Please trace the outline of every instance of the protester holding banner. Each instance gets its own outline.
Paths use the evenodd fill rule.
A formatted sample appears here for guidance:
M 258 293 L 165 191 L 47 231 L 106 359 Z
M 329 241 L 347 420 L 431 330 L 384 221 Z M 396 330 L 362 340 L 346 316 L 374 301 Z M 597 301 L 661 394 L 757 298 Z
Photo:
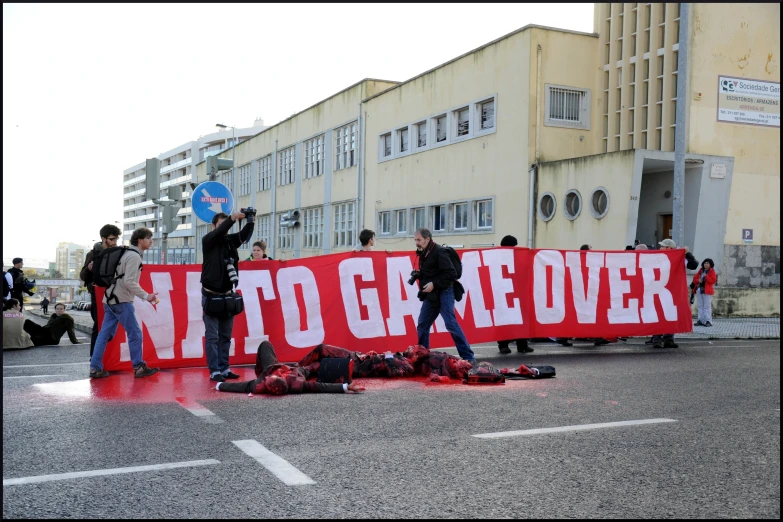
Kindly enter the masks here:
M 529 340 L 522 338 L 508 340 L 498 341 L 499 352 L 503 354 L 510 354 L 511 350 L 509 346 L 511 342 L 515 342 L 517 348 L 517 352 L 522 353 L 529 353 L 535 351 L 527 345 Z M 502 247 L 515 247 L 518 245 L 518 241 L 513 235 L 507 235 L 502 238 L 500 245 Z
M 652 348 L 680 348 L 674 341 L 674 334 L 660 334 L 658 335 L 653 335 L 652 342 Z M 664 239 L 663 241 L 659 242 L 660 248 L 663 251 L 676 249 L 676 243 L 671 239 Z M 687 265 L 687 258 L 684 263 Z
M 249 218 L 239 233 L 227 234 L 235 222 L 246 217 L 243 212 L 234 212 L 230 217 L 221 211 L 212 217 L 212 231 L 204 235 L 202 240 L 203 252 L 203 262 L 201 275 L 203 319 L 205 326 L 206 350 L 207 363 L 212 381 L 223 382 L 227 379 L 238 379 L 239 375 L 229 371 L 229 357 L 234 317 L 244 309 L 241 297 L 232 291 L 238 284 L 238 248 L 252 237 L 255 219 Z
M 429 332 L 439 313 L 444 320 L 446 328 L 451 335 L 461 358 L 471 363 L 475 363 L 475 356 L 468 343 L 464 333 L 456 319 L 454 285 L 459 277 L 448 252 L 433 241 L 430 229 L 420 228 L 415 233 L 414 238 L 417 248 L 418 264 L 419 268 L 411 274 L 411 281 L 419 280 L 420 284 L 419 299 L 423 302 L 417 323 L 418 344 L 429 349 Z
M 272 258 L 267 256 L 266 252 L 267 248 L 266 241 L 260 240 L 253 243 L 251 254 L 245 261 L 249 261 L 272 260 Z

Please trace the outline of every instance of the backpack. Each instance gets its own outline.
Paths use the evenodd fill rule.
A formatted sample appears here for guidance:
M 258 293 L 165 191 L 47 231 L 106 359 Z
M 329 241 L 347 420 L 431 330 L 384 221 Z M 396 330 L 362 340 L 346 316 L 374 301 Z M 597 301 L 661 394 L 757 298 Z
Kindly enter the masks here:
M 124 274 L 117 276 L 117 268 L 121 259 L 130 248 L 127 246 L 116 246 L 101 251 L 93 260 L 93 285 L 106 288 L 112 287 L 118 279 L 122 278 Z M 115 299 L 115 301 L 119 302 L 115 295 L 110 295 L 107 300 Z
M 462 275 L 462 263 L 460 258 L 458 254 L 455 249 L 449 246 L 440 246 L 448 253 L 456 271 L 457 279 L 460 279 Z

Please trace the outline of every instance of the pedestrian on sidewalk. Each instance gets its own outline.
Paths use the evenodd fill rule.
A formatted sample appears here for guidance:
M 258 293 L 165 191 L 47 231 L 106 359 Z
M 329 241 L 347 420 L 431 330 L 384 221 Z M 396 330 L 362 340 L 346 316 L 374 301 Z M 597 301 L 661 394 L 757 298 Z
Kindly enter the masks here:
M 48 314 L 48 305 L 50 304 L 49 300 L 45 297 L 44 297 L 40 304 L 41 305 L 41 309 L 44 314 Z
M 713 267 L 713 263 L 712 259 L 708 258 L 703 260 L 701 268 L 693 278 L 693 282 L 696 286 L 696 297 L 698 313 L 697 317 L 697 321 L 693 326 L 701 326 L 712 327 L 711 318 L 712 320 L 712 310 L 711 303 L 714 292 L 714 286 L 717 281 L 717 275 Z
M 46 325 L 42 326 L 28 319 L 24 323 L 24 329 L 31 337 L 34 346 L 53 345 L 58 345 L 63 335 L 67 333 L 72 344 L 79 344 L 74 328 L 75 322 L 72 316 L 65 312 L 65 304 L 59 303 L 55 305 L 55 312 L 49 319 Z
M 108 341 L 115 336 L 118 324 L 122 324 L 127 334 L 130 356 L 136 378 L 154 375 L 160 368 L 149 368 L 143 359 L 142 332 L 136 318 L 133 301 L 135 296 L 152 303 L 156 300 L 156 293 L 147 293 L 138 283 L 142 265 L 142 253 L 152 247 L 152 232 L 146 228 L 139 228 L 134 231 L 131 238 L 131 245 L 124 253 L 118 262 L 116 270 L 117 276 L 115 283 L 107 288 L 103 298 L 104 314 L 104 321 L 97 339 L 94 352 L 91 359 L 89 376 L 96 379 L 110 376 L 103 368 L 102 360 Z M 109 296 L 114 303 L 110 305 Z

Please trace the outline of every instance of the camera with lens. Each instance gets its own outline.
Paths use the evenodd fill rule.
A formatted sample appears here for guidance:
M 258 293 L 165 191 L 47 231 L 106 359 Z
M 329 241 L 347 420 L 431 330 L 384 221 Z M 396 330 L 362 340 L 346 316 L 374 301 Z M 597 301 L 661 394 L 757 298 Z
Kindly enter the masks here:
M 249 223 L 251 223 L 255 221 L 255 217 L 257 213 L 256 209 L 252 207 L 248 207 L 246 208 L 240 208 L 240 212 L 244 214 L 245 214 L 246 218 Z
M 234 265 L 235 260 L 232 258 L 227 258 L 223 260 L 226 267 L 227 273 L 228 271 L 229 278 L 235 288 L 238 284 L 238 275 L 236 269 Z
M 420 271 L 416 270 L 413 270 L 410 275 L 412 275 L 411 276 L 407 282 L 407 284 L 412 285 L 420 278 Z

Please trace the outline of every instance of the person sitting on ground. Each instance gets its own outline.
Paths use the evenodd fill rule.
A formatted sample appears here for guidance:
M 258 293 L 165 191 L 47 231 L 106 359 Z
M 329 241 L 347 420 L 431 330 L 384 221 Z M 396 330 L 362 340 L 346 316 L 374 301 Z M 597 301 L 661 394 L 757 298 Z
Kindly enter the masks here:
M 268 341 L 264 341 L 259 345 L 257 353 L 256 372 L 257 378 L 249 381 L 233 383 L 227 382 L 218 382 L 215 388 L 219 391 L 239 393 L 269 394 L 276 395 L 310 393 L 345 393 L 349 391 L 357 393 L 366 389 L 353 383 L 323 383 L 308 380 L 312 375 L 314 369 L 297 365 L 287 365 L 278 362 L 273 345 Z
M 516 342 L 517 352 L 522 353 L 529 353 L 535 351 L 528 346 L 528 340 L 523 338 L 519 338 L 515 339 L 497 341 L 500 354 L 510 354 L 511 350 L 509 346 L 511 342 Z M 514 247 L 518 245 L 517 239 L 511 235 L 507 235 L 502 238 L 500 245 L 502 247 Z
M 65 313 L 65 305 L 61 303 L 55 304 L 55 312 L 49 319 L 46 325 L 42 326 L 37 324 L 30 320 L 26 320 L 24 324 L 24 329 L 30 336 L 35 346 L 50 345 L 58 345 L 63 335 L 67 332 L 69 338 L 72 344 L 79 344 L 74 329 L 75 321 L 70 315 Z
M 248 261 L 273 260 L 272 258 L 267 256 L 266 252 L 267 248 L 266 242 L 262 240 L 253 243 L 251 254 L 246 260 Z
M 33 347 L 34 344 L 28 333 L 24 329 L 25 322 L 24 315 L 21 310 L 19 301 L 12 297 L 3 303 L 6 308 L 3 313 L 3 349 L 24 349 Z

